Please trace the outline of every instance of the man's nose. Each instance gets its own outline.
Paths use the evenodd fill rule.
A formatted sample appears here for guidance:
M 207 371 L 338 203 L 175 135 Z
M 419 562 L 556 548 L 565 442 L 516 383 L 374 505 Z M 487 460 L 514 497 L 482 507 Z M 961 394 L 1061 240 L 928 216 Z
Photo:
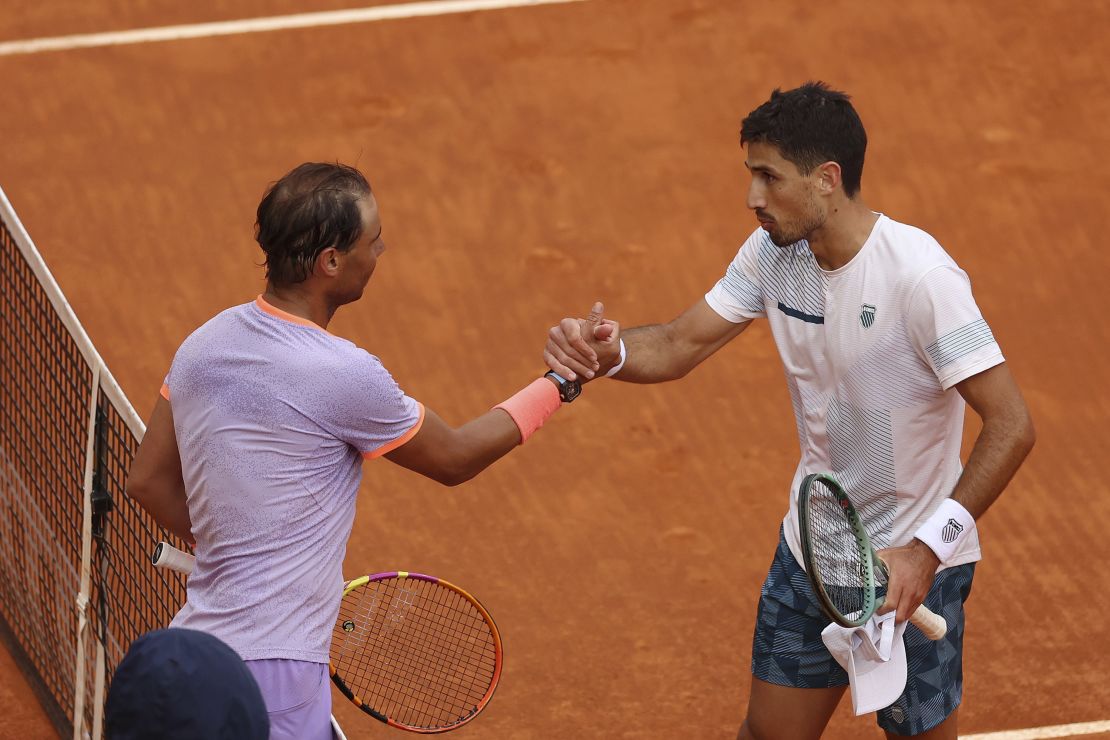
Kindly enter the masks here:
M 746 207 L 752 210 L 762 209 L 766 207 L 766 201 L 763 195 L 762 189 L 757 187 L 753 182 L 748 191 L 746 202 Z

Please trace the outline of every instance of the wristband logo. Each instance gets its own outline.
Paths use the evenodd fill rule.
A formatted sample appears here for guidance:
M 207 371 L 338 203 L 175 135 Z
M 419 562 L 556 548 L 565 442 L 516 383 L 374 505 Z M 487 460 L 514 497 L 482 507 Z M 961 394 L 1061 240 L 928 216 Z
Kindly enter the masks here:
M 955 541 L 965 528 L 953 518 L 950 518 L 941 531 L 942 541 L 946 544 L 950 544 Z

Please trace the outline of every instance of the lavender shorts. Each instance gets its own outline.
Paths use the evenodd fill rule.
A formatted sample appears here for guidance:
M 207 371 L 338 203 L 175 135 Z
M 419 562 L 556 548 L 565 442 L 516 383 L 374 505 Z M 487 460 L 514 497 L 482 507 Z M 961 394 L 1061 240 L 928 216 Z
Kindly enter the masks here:
M 264 659 L 244 662 L 257 682 L 267 707 L 270 723 L 270 740 L 334 740 L 330 714 L 332 706 L 328 665 L 285 659 Z

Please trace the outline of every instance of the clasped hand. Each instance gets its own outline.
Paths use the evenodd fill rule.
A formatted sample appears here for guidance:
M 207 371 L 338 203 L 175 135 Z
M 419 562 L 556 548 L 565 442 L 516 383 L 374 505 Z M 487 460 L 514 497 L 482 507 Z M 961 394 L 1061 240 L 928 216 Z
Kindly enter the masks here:
M 602 317 L 604 309 L 602 302 L 595 302 L 586 319 L 576 318 L 564 318 L 557 325 L 550 328 L 543 356 L 550 369 L 569 380 L 577 379 L 584 383 L 598 375 L 603 375 L 619 361 L 620 323 Z

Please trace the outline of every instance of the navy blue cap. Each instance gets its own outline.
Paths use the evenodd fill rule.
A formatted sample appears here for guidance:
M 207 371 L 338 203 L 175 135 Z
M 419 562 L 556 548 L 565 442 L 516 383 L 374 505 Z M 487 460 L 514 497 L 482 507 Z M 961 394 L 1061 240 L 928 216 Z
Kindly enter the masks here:
M 173 628 L 149 632 L 135 640 L 117 669 L 111 683 L 106 706 L 106 737 L 110 740 L 269 740 L 269 721 L 265 704 L 256 681 L 238 654 L 216 637 L 196 630 Z

